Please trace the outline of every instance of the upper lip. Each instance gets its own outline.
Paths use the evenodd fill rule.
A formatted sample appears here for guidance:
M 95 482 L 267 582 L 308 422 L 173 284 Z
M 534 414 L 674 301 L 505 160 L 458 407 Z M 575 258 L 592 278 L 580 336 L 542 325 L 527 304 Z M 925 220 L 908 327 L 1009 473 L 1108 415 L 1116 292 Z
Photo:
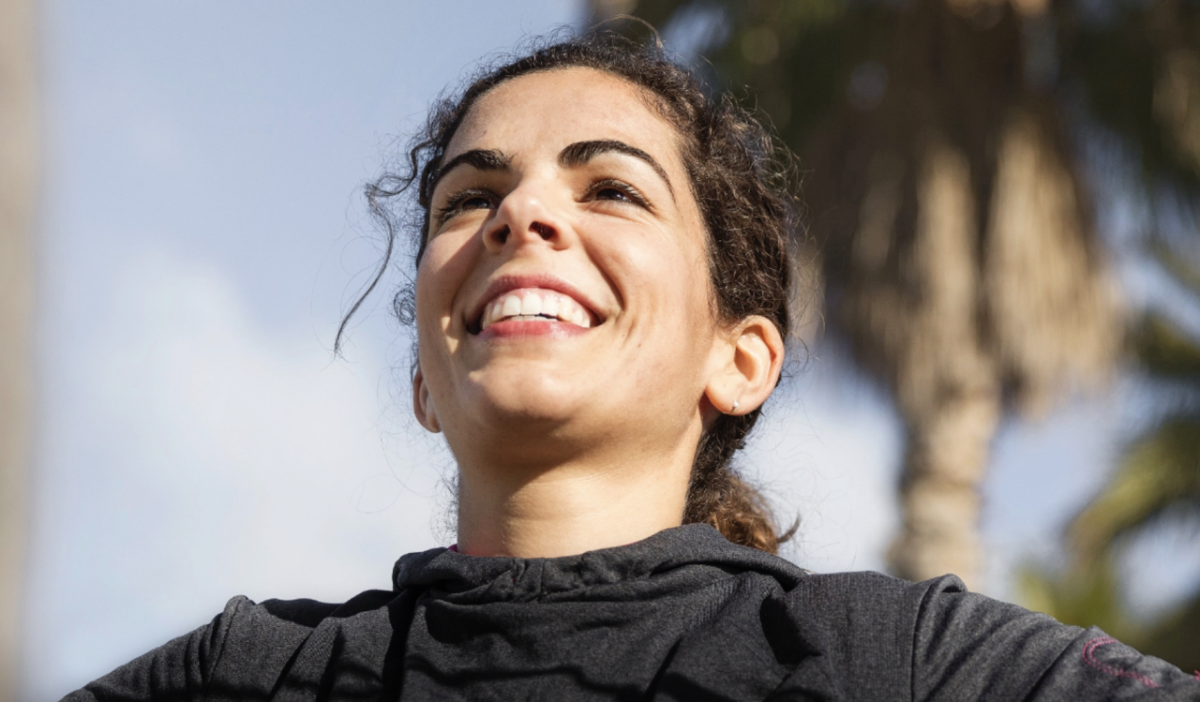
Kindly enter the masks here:
M 480 332 L 480 321 L 487 304 L 504 294 L 513 290 L 528 288 L 537 288 L 555 291 L 570 297 L 586 309 L 593 316 L 593 324 L 598 324 L 604 320 L 597 311 L 596 305 L 580 290 L 570 283 L 556 276 L 549 274 L 511 274 L 498 277 L 491 282 L 472 306 L 466 319 L 468 328 L 475 333 Z

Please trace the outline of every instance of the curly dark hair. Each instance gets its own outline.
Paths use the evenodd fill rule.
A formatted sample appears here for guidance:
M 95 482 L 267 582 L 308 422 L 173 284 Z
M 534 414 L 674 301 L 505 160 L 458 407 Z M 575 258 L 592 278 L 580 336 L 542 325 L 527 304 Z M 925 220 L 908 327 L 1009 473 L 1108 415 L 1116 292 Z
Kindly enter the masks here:
M 669 59 L 658 42 L 641 44 L 610 31 L 595 31 L 541 46 L 522 57 L 476 74 L 459 93 L 439 99 L 432 107 L 425 125 L 412 142 L 403 173 L 387 173 L 365 187 L 370 210 L 387 233 L 385 257 L 372 282 L 347 314 L 337 335 L 339 344 L 347 321 L 380 281 L 392 256 L 398 230 L 410 229 L 415 237 L 415 261 L 419 263 L 425 249 L 432 190 L 445 150 L 470 109 L 483 95 L 505 81 L 532 73 L 572 67 L 592 68 L 624 79 L 648 92 L 662 117 L 682 136 L 682 158 L 707 229 L 707 258 L 718 320 L 733 324 L 753 314 L 771 319 L 784 339 L 790 338 L 793 262 L 788 247 L 797 230 L 793 158 L 771 132 L 728 95 L 713 99 L 689 71 Z M 722 415 L 704 432 L 696 452 L 683 522 L 711 524 L 732 542 L 773 553 L 795 533 L 796 524 L 782 534 L 764 495 L 741 476 L 731 462 L 734 452 L 742 447 L 761 413 L 761 408 L 740 416 Z M 414 319 L 412 284 L 403 287 L 392 300 L 396 316 L 406 324 Z M 396 199 L 417 183 L 416 209 L 405 209 Z

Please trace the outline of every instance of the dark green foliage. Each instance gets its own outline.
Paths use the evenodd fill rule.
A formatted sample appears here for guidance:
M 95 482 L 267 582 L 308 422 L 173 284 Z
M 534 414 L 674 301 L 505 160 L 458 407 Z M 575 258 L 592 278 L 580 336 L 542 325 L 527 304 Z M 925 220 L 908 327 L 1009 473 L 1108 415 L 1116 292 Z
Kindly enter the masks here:
M 1197 639 L 1200 638 L 1200 596 L 1195 596 L 1181 608 L 1166 616 L 1144 635 L 1139 642 L 1142 651 L 1172 662 L 1184 670 L 1200 670 L 1200 644 Z
M 1147 181 L 1153 184 L 1170 184 L 1194 196 L 1200 192 L 1196 156 L 1183 149 L 1171 133 L 1169 111 L 1164 106 L 1169 88 L 1164 82 L 1172 59 L 1193 60 L 1200 52 L 1200 7 L 1196 3 L 1165 0 L 1138 2 L 1127 0 L 1104 0 L 1096 3 L 1072 2 L 1060 4 L 1057 14 L 1061 27 L 1059 40 L 1064 79 L 1079 86 L 1090 116 L 1100 124 L 1119 135 L 1128 148 L 1138 155 Z
M 1137 354 L 1142 365 L 1151 376 L 1166 380 L 1176 380 L 1192 383 L 1200 383 L 1200 346 L 1180 330 L 1165 316 L 1154 312 L 1145 317 L 1134 335 Z
M 1101 491 L 1072 521 L 1066 534 L 1073 563 L 1057 575 L 1031 567 L 1022 574 L 1022 588 L 1029 605 L 1070 623 L 1082 626 L 1096 625 L 1150 654 L 1169 660 L 1185 670 L 1200 669 L 1200 592 L 1153 623 L 1137 623 L 1122 605 L 1120 580 L 1114 575 L 1113 563 L 1128 543 L 1171 517 L 1200 529 L 1200 343 L 1159 311 L 1149 311 L 1134 328 L 1131 340 L 1141 369 L 1165 388 L 1185 393 L 1178 405 L 1128 443 L 1121 462 Z M 1194 271 L 1180 255 L 1167 249 L 1158 249 L 1157 257 L 1182 285 L 1200 292 L 1200 287 L 1187 276 Z M 1200 559 L 1200 550 L 1178 554 L 1180 558 Z

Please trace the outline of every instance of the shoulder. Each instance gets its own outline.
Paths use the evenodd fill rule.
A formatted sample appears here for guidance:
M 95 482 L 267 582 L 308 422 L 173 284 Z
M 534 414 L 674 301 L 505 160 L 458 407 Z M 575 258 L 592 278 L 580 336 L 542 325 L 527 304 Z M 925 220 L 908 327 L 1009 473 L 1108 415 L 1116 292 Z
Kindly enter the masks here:
M 362 592 L 343 603 L 330 603 L 309 599 L 270 599 L 258 604 L 244 597 L 236 597 L 230 600 L 225 609 L 225 614 L 239 619 L 247 618 L 280 626 L 296 626 L 312 630 L 329 618 L 343 619 L 385 607 L 397 596 L 395 592 L 380 590 L 370 590 Z
M 813 575 L 805 579 L 791 594 L 810 610 L 807 617 L 817 619 L 832 638 L 851 637 L 862 645 L 895 650 L 906 658 L 918 658 L 929 664 L 940 658 L 954 659 L 954 651 L 965 646 L 995 644 L 997 636 L 1028 637 L 1044 631 L 1052 638 L 1068 640 L 1078 633 L 1078 629 L 1063 626 L 1048 616 L 969 591 L 957 576 L 948 575 L 916 583 L 873 572 Z
M 944 576 L 916 584 L 875 573 L 843 573 L 809 576 L 789 593 L 791 609 L 822 633 L 823 650 L 841 681 L 856 681 L 850 697 L 869 699 L 909 698 L 915 700 L 1010 699 L 1140 699 L 1157 694 L 1166 699 L 1200 699 L 1200 682 L 1158 659 L 1140 654 L 1094 628 L 1087 630 L 1063 624 L 1046 615 L 969 591 L 956 576 Z
M 812 648 L 820 652 L 831 678 L 847 699 L 905 699 L 913 686 L 913 667 L 915 636 L 926 608 L 943 595 L 962 592 L 966 589 L 958 578 L 949 576 L 919 583 L 913 583 L 875 572 L 847 572 L 827 574 L 808 574 L 783 596 L 783 600 L 793 626 L 804 632 Z
M 342 604 L 325 603 L 309 599 L 287 600 L 272 599 L 257 603 L 243 596 L 233 597 L 212 621 L 135 659 L 65 698 L 79 702 L 98 699 L 115 700 L 189 699 L 220 689 L 236 689 L 247 696 L 268 695 L 293 658 L 317 628 L 330 622 L 341 622 L 384 609 L 396 595 L 385 591 L 367 591 Z
M 989 642 L 996 632 L 1019 629 L 1027 631 L 1041 623 L 1062 627 L 1047 617 L 1032 614 L 1021 608 L 968 592 L 961 580 L 951 575 L 915 583 L 874 572 L 809 574 L 787 593 L 785 600 L 794 625 L 807 629 L 830 667 L 830 676 L 843 682 L 854 681 L 852 690 L 841 690 L 850 699 L 926 699 L 931 687 L 941 684 L 960 669 L 954 667 L 970 657 L 983 662 L 1002 652 Z M 961 666 L 962 674 L 979 676 L 984 666 Z
M 898 626 L 915 639 L 938 639 L 965 627 L 990 628 L 1014 620 L 1021 620 L 1025 625 L 1055 627 L 1062 626 L 1047 616 L 969 591 L 957 576 L 947 575 L 920 582 L 911 582 L 875 572 L 850 572 L 829 574 L 809 574 L 789 593 L 789 597 L 811 610 L 811 616 L 828 618 L 839 626 L 852 628 L 875 627 L 881 625 Z
M 813 619 L 831 626 L 852 629 L 904 626 L 910 633 L 917 622 L 926 612 L 947 606 L 951 598 L 968 592 L 961 580 L 951 575 L 916 583 L 875 572 L 847 572 L 827 574 L 807 574 L 786 596 L 794 608 L 802 608 L 806 619 Z
M 921 599 L 927 591 L 942 592 L 965 591 L 965 587 L 958 577 L 951 575 L 915 583 L 873 571 L 831 573 L 807 573 L 796 589 L 806 596 L 833 599 L 871 599 L 904 600 Z
M 374 590 L 361 593 L 343 603 L 328 603 L 310 599 L 272 599 L 256 603 L 244 597 L 236 597 L 230 600 L 224 611 L 213 623 L 214 672 L 224 674 L 231 669 L 229 662 L 237 661 L 235 668 L 253 667 L 259 671 L 276 670 L 281 672 L 295 653 L 317 629 L 326 628 L 349 629 L 372 628 L 378 618 L 387 621 L 387 613 L 379 614 L 397 597 L 393 592 Z

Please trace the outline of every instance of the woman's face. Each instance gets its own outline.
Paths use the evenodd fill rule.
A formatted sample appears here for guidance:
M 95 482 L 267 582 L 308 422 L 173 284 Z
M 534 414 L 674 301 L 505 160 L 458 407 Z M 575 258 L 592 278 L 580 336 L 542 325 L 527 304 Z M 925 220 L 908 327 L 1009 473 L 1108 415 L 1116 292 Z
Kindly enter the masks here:
M 416 289 L 419 365 L 415 394 L 418 417 L 429 427 L 441 427 L 460 462 L 475 457 L 558 460 L 564 451 L 580 454 L 619 441 L 628 451 L 656 450 L 698 440 L 707 406 L 704 387 L 716 364 L 717 327 L 713 316 L 703 222 L 682 161 L 676 131 L 653 110 L 641 90 L 619 78 L 591 69 L 569 68 L 523 76 L 499 85 L 476 103 L 449 144 L 433 194 L 427 246 L 418 270 Z

